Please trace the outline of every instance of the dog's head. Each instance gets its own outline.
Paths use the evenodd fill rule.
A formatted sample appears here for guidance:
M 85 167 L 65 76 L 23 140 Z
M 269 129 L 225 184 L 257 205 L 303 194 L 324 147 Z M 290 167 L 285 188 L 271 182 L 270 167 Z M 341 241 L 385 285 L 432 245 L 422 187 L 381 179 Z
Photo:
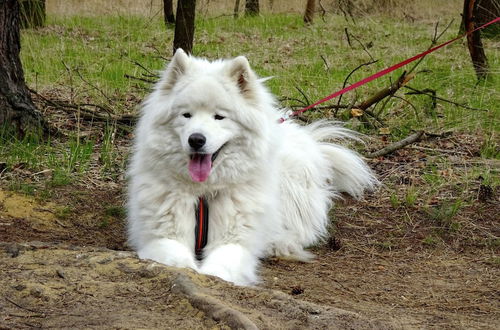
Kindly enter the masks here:
M 210 61 L 189 56 L 179 48 L 156 86 L 152 97 L 147 101 L 146 108 L 154 108 L 154 120 L 158 130 L 164 129 L 173 131 L 175 141 L 164 141 L 178 147 L 177 151 L 185 160 L 187 171 L 194 182 L 205 182 L 218 164 L 228 157 L 243 157 L 242 153 L 249 152 L 246 148 L 252 143 L 248 140 L 262 133 L 264 122 L 270 120 L 268 115 L 263 115 L 272 101 L 252 70 L 246 58 L 241 56 L 230 60 Z M 262 98 L 267 105 L 261 106 Z M 235 156 L 236 147 L 240 154 Z

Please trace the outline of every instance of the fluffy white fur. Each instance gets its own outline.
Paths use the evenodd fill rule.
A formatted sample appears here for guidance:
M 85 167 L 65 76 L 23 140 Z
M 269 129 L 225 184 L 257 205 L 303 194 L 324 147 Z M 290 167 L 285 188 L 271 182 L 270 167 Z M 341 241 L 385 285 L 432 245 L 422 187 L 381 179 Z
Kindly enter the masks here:
M 240 285 L 250 285 L 258 281 L 257 270 L 260 258 L 272 255 L 307 260 L 312 256 L 304 248 L 326 237 L 328 222 L 327 214 L 333 197 L 343 191 L 360 198 L 364 190 L 373 188 L 377 180 L 358 154 L 332 142 L 355 138 L 352 132 L 333 123 L 322 121 L 303 127 L 290 120 L 280 124 L 278 120 L 283 115 L 273 97 L 251 69 L 246 58 L 240 57 L 230 60 L 209 61 L 189 56 L 179 49 L 152 92 L 143 105 L 142 114 L 137 127 L 134 149 L 129 171 L 128 231 L 130 244 L 136 249 L 140 258 L 153 260 L 176 267 L 189 267 L 202 273 L 214 275 Z M 202 261 L 197 261 L 194 255 L 195 206 L 199 196 L 203 196 L 208 200 L 210 219 L 207 244 Z M 207 179 L 195 180 L 189 167 L 193 151 L 188 138 L 195 133 L 202 134 L 207 140 L 200 152 L 212 154 L 221 149 L 213 162 Z

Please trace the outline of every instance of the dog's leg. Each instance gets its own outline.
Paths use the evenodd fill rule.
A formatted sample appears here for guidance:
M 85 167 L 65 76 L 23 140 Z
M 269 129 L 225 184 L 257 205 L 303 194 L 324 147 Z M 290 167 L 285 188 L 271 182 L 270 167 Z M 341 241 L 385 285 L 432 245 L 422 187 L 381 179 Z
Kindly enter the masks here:
M 258 258 L 254 255 L 246 248 L 240 244 L 226 244 L 218 247 L 209 253 L 203 262 L 200 271 L 202 273 L 219 277 L 227 281 L 232 282 L 238 285 L 249 285 L 257 283 L 258 278 L 256 271 L 258 264 Z
M 182 268 L 187 267 L 198 271 L 198 267 L 194 258 L 193 253 L 190 249 L 180 242 L 176 240 L 164 238 L 159 239 L 155 239 L 146 244 L 145 246 L 138 250 L 138 254 L 139 258 L 153 260 L 166 265 Z
M 170 266 L 181 267 L 188 267 L 196 270 L 198 269 L 194 254 L 194 207 L 195 199 L 182 194 L 175 194 L 167 190 L 165 185 L 154 184 L 154 182 L 148 181 L 149 177 L 135 177 L 131 184 L 128 208 L 128 215 L 129 221 L 128 226 L 129 242 L 136 250 L 140 259 L 150 259 Z

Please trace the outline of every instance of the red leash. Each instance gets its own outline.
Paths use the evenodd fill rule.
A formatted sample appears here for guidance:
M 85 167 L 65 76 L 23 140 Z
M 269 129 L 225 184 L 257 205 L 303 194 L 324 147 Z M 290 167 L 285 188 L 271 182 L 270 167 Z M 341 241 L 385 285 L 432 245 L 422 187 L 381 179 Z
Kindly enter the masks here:
M 467 35 L 484 28 L 499 21 L 500 21 L 500 17 L 497 18 L 471 31 L 453 39 L 432 48 L 392 66 L 382 70 L 349 86 L 330 95 L 302 109 L 293 112 L 289 115 L 285 117 L 280 118 L 279 121 L 281 123 L 293 116 L 296 116 L 316 106 L 348 92 L 370 82 L 414 61 L 419 59 L 437 50 L 462 38 Z

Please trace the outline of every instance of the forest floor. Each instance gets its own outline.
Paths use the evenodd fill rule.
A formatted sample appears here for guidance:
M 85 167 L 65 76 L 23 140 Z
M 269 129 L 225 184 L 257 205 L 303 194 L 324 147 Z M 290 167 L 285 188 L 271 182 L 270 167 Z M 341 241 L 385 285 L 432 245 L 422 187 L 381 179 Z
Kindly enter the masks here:
M 498 38 L 483 39 L 491 71 L 488 79 L 478 84 L 464 42 L 457 42 L 423 59 L 407 85 L 369 108 L 374 116 L 350 108 L 391 85 L 404 71 L 376 80 L 337 100 L 304 114 L 301 120 L 310 121 L 320 118 L 339 120 L 367 136 L 366 146 L 352 146 L 365 155 L 422 130 L 423 138 L 401 149 L 368 161 L 383 185 L 360 202 L 345 196 L 332 208 L 330 238 L 310 250 L 318 256 L 311 264 L 271 258 L 261 262 L 261 283 L 253 288 L 236 287 L 218 279 L 139 260 L 126 244 L 125 221 L 125 173 L 137 107 L 170 57 L 173 33 L 153 11 L 147 16 L 99 12 L 102 1 L 85 1 L 95 6 L 87 10 L 96 15 L 59 15 L 49 12 L 45 28 L 22 31 L 21 57 L 25 76 L 37 106 L 47 119 L 53 133 L 49 140 L 17 140 L 0 130 L 0 328 L 148 328 L 379 329 L 500 329 L 500 199 L 499 94 L 500 43 Z M 235 18 L 231 15 L 198 18 L 196 25 L 194 54 L 212 59 L 245 54 L 260 77 L 274 76 L 267 84 L 285 107 L 297 109 L 402 60 L 426 50 L 439 34 L 442 42 L 455 38 L 459 29 L 462 1 L 429 1 L 410 4 L 405 0 L 379 14 L 358 13 L 351 16 L 327 12 L 311 25 L 304 25 L 301 15 L 290 13 Z M 203 7 L 222 2 L 201 1 Z M 130 10 L 119 1 L 120 10 Z M 337 102 L 345 108 L 334 109 Z
M 309 264 L 277 259 L 263 260 L 261 272 L 262 282 L 255 288 L 240 288 L 215 279 L 137 260 L 125 243 L 124 176 L 103 180 L 92 175 L 98 168 L 89 167 L 88 172 L 70 185 L 53 185 L 54 173 L 50 170 L 33 172 L 21 164 L 3 169 L 0 193 L 1 286 L 0 290 L 2 313 L 0 327 L 58 327 L 64 324 L 70 327 L 142 327 L 219 328 L 255 325 L 261 328 L 385 328 L 498 329 L 500 317 L 500 271 L 498 215 L 500 211 L 498 187 L 490 185 L 473 170 L 479 165 L 493 169 L 499 166 L 498 160 L 485 160 L 477 156 L 482 142 L 477 136 L 451 134 L 444 137 L 428 137 L 410 147 L 369 161 L 384 185 L 361 202 L 346 197 L 333 208 L 331 238 L 326 242 L 311 249 L 318 257 Z M 126 154 L 131 140 L 126 135 L 114 142 Z M 439 177 L 447 181 L 439 183 L 439 191 L 417 190 L 421 186 L 430 187 Z M 388 143 L 382 138 L 371 140 L 370 149 L 378 149 Z M 430 163 L 436 176 L 428 179 Z M 471 177 L 466 186 L 457 178 Z M 173 290 L 176 285 L 184 289 Z

